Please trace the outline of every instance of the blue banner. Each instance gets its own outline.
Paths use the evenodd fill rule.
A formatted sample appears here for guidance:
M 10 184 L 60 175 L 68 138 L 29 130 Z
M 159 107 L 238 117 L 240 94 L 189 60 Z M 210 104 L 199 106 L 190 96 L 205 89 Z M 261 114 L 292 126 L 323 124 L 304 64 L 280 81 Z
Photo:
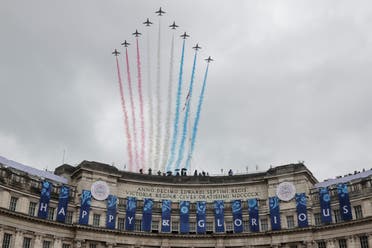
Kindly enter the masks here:
M 106 227 L 109 229 L 115 229 L 116 220 L 117 206 L 117 197 L 113 195 L 109 195 L 107 199 L 107 210 L 106 223 Z
M 248 199 L 248 203 L 249 221 L 249 227 L 251 232 L 259 232 L 259 217 L 258 200 L 255 198 L 251 199 Z
M 152 219 L 152 218 L 153 200 L 149 198 L 145 198 L 144 201 L 143 213 L 142 220 L 142 231 L 150 232 L 151 231 Z
M 70 190 L 69 187 L 64 185 L 60 189 L 59 199 L 57 211 L 57 221 L 59 222 L 63 222 L 64 224 L 66 217 L 68 204 L 69 198 L 69 194 Z
M 171 201 L 169 200 L 162 200 L 162 217 L 161 232 L 170 232 L 171 230 L 170 221 L 171 223 Z
M 51 183 L 47 181 L 43 181 L 42 183 L 42 187 L 40 197 L 38 213 L 38 217 L 44 219 L 46 219 L 48 216 L 49 203 L 50 199 L 50 195 L 52 187 L 52 185 Z
M 126 219 L 125 224 L 126 230 L 130 231 L 134 231 L 135 229 L 135 222 L 136 204 L 136 198 L 134 197 L 127 197 L 126 215 Z
M 342 220 L 349 221 L 347 220 L 352 220 L 352 212 L 349 197 L 347 184 L 339 184 L 337 187 L 339 201 L 341 217 L 342 217 Z
M 331 205 L 330 206 L 331 200 L 330 195 L 328 189 L 326 188 L 320 188 L 319 191 L 319 196 L 321 212 L 321 222 L 327 224 L 332 222 Z
M 197 210 L 196 214 L 197 220 L 197 232 L 198 234 L 202 234 L 206 233 L 206 202 L 204 201 L 199 201 L 195 204 L 197 204 Z
M 89 215 L 91 203 L 91 191 L 87 190 L 83 190 L 81 196 L 81 202 L 79 220 L 79 224 L 84 225 L 88 225 L 89 219 Z
M 216 200 L 214 203 L 215 222 L 215 232 L 223 232 L 225 231 L 224 224 L 224 204 L 223 200 Z
M 232 202 L 232 210 L 234 229 L 234 233 L 239 233 L 243 232 L 243 228 L 242 213 L 242 205 L 241 200 L 235 200 L 233 201 Z
M 305 193 L 296 193 L 296 197 L 295 195 L 296 201 L 296 207 L 297 213 L 298 227 L 307 227 L 308 225 L 307 206 L 307 199 Z
M 276 196 L 272 197 L 269 197 L 270 216 L 272 230 L 280 230 L 281 228 L 280 210 L 279 203 L 279 198 Z
M 189 233 L 190 228 L 189 223 L 189 210 L 190 202 L 188 201 L 180 201 L 180 232 L 183 233 Z

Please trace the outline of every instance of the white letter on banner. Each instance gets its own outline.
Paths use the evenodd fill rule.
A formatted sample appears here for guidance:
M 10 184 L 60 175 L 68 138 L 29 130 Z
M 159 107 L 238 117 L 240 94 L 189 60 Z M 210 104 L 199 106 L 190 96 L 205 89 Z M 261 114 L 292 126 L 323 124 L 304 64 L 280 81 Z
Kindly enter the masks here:
M 170 226 L 169 220 L 163 220 L 162 222 L 162 226 Z
M 240 219 L 236 219 L 234 222 L 235 226 L 241 226 L 242 224 L 242 220 Z
M 330 216 L 330 210 L 328 207 L 327 209 L 323 209 L 323 216 Z M 325 213 L 325 211 L 326 211 L 326 212 Z
M 274 223 L 277 224 L 277 216 L 274 216 Z
M 109 215 L 109 221 L 107 222 L 111 222 L 114 218 L 114 216 L 113 215 Z
M 58 215 L 62 215 L 61 214 L 65 216 L 66 214 L 65 215 L 65 210 L 63 206 L 58 213 Z
M 45 204 L 41 203 L 40 206 L 40 211 L 45 211 L 46 213 L 47 209 L 48 204 L 44 203 Z
M 347 207 L 347 205 L 345 205 L 342 207 L 343 209 L 344 214 L 347 214 L 349 211 Z
M 302 213 L 298 215 L 298 219 L 301 221 L 305 221 L 307 218 L 307 216 L 303 213 Z
M 224 225 L 220 223 L 220 219 L 217 219 L 217 226 L 219 226 L 219 227 Z
M 133 217 L 128 217 L 129 223 L 130 225 L 132 223 Z
M 252 226 L 256 226 L 257 224 L 257 219 L 253 218 L 251 220 L 251 224 Z
M 198 226 L 202 228 L 206 225 L 205 224 L 204 220 L 199 220 L 198 222 Z
M 81 219 L 85 219 L 84 218 L 87 214 L 88 213 L 84 210 L 83 209 Z

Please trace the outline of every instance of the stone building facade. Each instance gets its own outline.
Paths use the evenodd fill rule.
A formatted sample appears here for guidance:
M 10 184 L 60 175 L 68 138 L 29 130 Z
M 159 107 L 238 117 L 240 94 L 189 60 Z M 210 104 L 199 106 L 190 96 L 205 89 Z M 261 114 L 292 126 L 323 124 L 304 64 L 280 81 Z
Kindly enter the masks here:
M 141 174 L 121 171 L 110 165 L 94 162 L 84 161 L 77 166 L 63 165 L 55 170 L 53 177 L 41 175 L 0 163 L 0 244 L 4 248 L 38 247 L 47 248 L 68 248 L 83 247 L 87 248 L 162 247 L 295 247 L 359 247 L 363 248 L 372 247 L 372 172 L 367 171 L 320 183 L 302 163 L 285 165 L 272 168 L 265 172 L 228 176 L 172 176 Z M 307 214 L 309 226 L 298 228 L 298 217 L 296 213 L 296 201 L 292 199 L 280 202 L 281 230 L 273 231 L 271 227 L 268 198 L 278 195 L 278 187 L 282 182 L 287 182 L 294 186 L 296 193 L 305 193 L 307 197 Z M 101 180 L 107 184 L 109 193 L 118 197 L 117 211 L 115 229 L 106 229 L 106 201 L 92 198 L 88 225 L 78 224 L 81 204 L 80 197 L 83 190 L 90 190 L 93 183 Z M 348 187 L 352 212 L 352 220 L 344 221 L 340 218 L 340 213 L 336 185 L 340 180 L 347 183 Z M 332 224 L 322 224 L 320 213 L 319 190 L 321 186 L 327 186 L 331 194 Z M 37 217 L 42 182 L 47 179 L 53 184 L 47 219 L 42 219 Z M 64 183 L 70 187 L 70 195 L 65 223 L 56 221 L 59 190 Z M 259 203 L 259 232 L 250 232 L 249 225 L 248 204 L 247 199 L 256 198 Z M 161 231 L 161 202 L 164 198 L 172 201 L 171 230 L 168 234 Z M 135 231 L 127 231 L 125 227 L 127 196 L 135 197 L 137 201 L 137 210 L 135 216 Z M 179 201 L 190 201 L 190 229 L 188 233 L 180 233 Z M 196 202 L 201 200 L 206 202 L 206 234 L 196 234 Z M 141 222 L 144 198 L 151 198 L 154 202 L 152 213 L 151 231 L 142 231 Z M 236 199 L 242 199 L 242 218 L 243 232 L 235 233 L 231 206 L 231 202 Z M 223 200 L 225 204 L 224 217 L 224 232 L 216 232 L 213 205 L 215 200 Z

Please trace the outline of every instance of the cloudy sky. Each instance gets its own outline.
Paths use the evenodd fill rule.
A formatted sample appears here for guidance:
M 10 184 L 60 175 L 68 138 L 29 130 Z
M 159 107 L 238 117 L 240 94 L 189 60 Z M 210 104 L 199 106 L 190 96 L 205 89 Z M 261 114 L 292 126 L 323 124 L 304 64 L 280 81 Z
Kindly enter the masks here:
M 143 22 L 148 16 L 156 25 L 141 40 L 142 54 L 146 54 L 146 38 L 152 42 L 151 57 L 155 63 L 159 18 L 153 13 L 160 5 L 167 13 L 162 19 L 161 72 L 162 106 L 166 107 L 167 65 L 169 68 L 170 32 L 165 27 L 175 21 L 180 26 L 177 36 L 185 31 L 190 33 L 185 56 L 184 85 L 189 84 L 193 53 L 191 47 L 198 41 L 202 48 L 196 72 L 193 102 L 197 101 L 205 67 L 202 59 L 210 55 L 216 60 L 210 65 L 206 94 L 191 168 L 204 169 L 213 174 L 230 168 L 241 173 L 246 171 L 265 170 L 271 166 L 303 161 L 319 180 L 372 167 L 372 31 L 372 4 L 368 1 L 223 1 L 219 0 L 125 1 L 75 1 L 22 1 L 6 0 L 1 3 L 0 14 L 1 45 L 0 50 L 0 156 L 42 169 L 52 170 L 61 164 L 65 153 L 65 162 L 74 165 L 86 160 L 115 164 L 121 170 L 128 161 L 114 56 L 110 55 L 114 48 L 122 49 L 119 44 L 125 39 L 135 41 L 131 34 L 136 28 L 144 32 Z M 175 44 L 175 79 L 178 74 L 181 40 L 177 38 Z M 132 80 L 136 83 L 136 70 L 132 65 Z M 150 106 L 145 90 L 145 111 Z M 129 57 L 135 59 L 134 46 Z M 164 130 L 164 117 L 161 125 Z

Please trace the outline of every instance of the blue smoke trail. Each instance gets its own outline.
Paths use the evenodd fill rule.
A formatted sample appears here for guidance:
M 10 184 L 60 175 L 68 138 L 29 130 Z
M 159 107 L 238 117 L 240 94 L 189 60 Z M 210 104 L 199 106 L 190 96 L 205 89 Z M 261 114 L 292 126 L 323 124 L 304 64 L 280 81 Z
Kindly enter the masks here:
M 189 117 L 190 107 L 192 95 L 194 80 L 195 71 L 197 54 L 197 49 L 195 52 L 193 65 L 191 78 L 189 88 L 189 97 L 186 107 L 184 120 L 183 125 L 183 130 L 181 142 L 178 157 L 178 159 L 176 163 L 176 169 L 180 169 L 180 165 L 183 159 L 184 155 L 185 144 L 187 133 L 187 126 Z
M 202 89 L 199 98 L 199 100 L 196 115 L 194 123 L 192 135 L 191 146 L 187 159 L 185 168 L 189 171 L 190 167 L 191 160 L 195 145 L 195 141 L 197 133 L 200 116 L 201 109 L 204 97 L 205 90 L 206 86 L 207 74 L 208 76 L 209 62 L 208 64 L 205 72 L 204 79 Z
M 179 113 L 181 96 L 182 86 L 182 78 L 183 72 L 184 56 L 185 44 L 185 40 L 184 38 L 183 42 L 181 59 L 180 64 L 179 76 L 177 92 L 176 104 L 175 117 L 173 131 L 173 135 L 172 140 L 170 157 L 167 164 L 166 171 L 170 171 L 175 158 L 175 151 L 177 140 L 178 133 Z

